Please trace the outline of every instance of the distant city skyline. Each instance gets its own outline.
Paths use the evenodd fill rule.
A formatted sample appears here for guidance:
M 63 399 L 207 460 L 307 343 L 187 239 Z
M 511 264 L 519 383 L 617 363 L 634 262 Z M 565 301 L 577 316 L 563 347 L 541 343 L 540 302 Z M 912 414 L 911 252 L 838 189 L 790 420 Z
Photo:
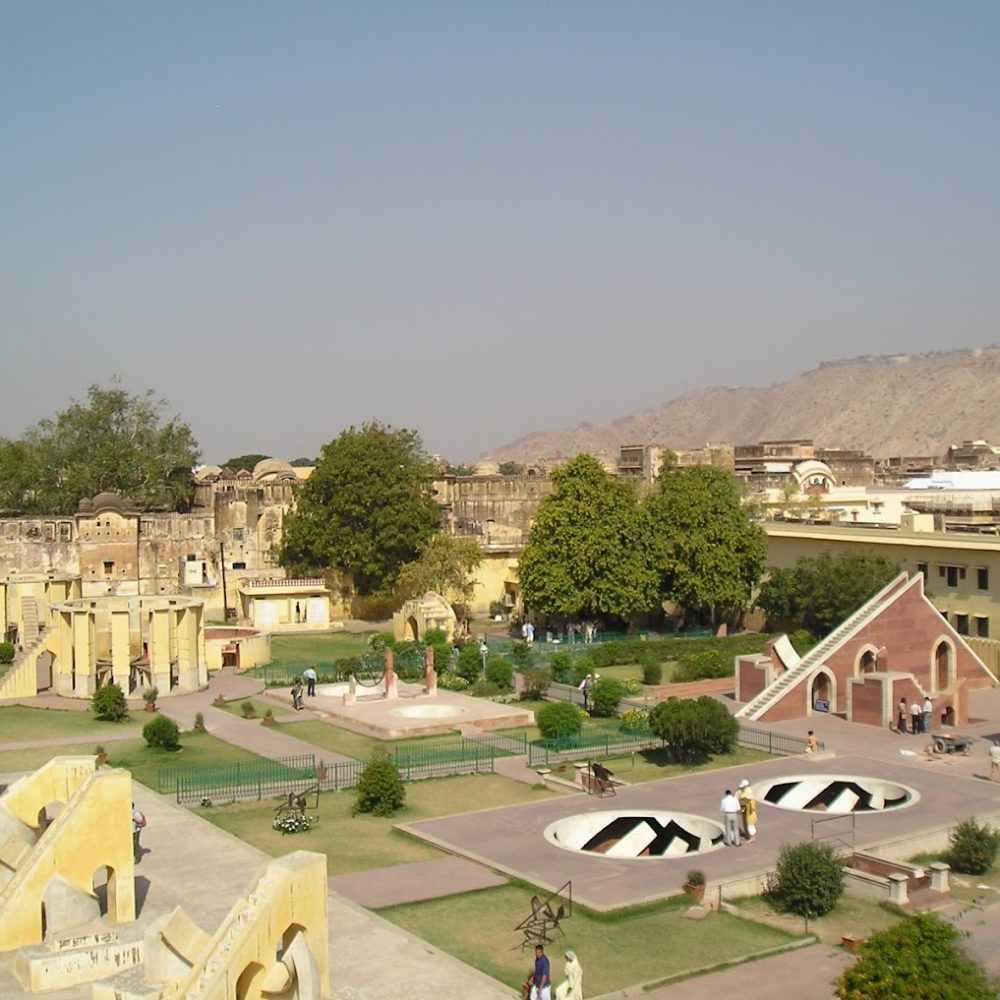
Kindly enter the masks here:
M 768 386 L 838 358 L 972 348 L 997 343 L 1000 137 L 1000 6 L 985 2 L 764 3 L 678 2 L 338 3 L 182 2 L 163 7 L 97 0 L 0 6 L 0 70 L 6 131 L 0 166 L 0 316 L 5 350 L 0 435 L 14 437 L 117 373 L 132 393 L 151 388 L 190 424 L 209 464 L 245 452 L 310 457 L 346 427 L 374 419 L 418 430 L 427 449 L 458 463 L 533 431 L 612 419 L 710 385 Z

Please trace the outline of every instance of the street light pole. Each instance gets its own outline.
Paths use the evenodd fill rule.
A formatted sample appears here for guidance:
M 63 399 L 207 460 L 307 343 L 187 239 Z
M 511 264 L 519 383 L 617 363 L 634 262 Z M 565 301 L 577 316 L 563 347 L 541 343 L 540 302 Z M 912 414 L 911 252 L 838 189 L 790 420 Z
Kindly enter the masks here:
M 485 636 L 484 637 L 480 646 L 480 652 L 482 660 L 483 674 L 483 679 L 486 679 L 487 662 L 489 653 L 489 648 Z

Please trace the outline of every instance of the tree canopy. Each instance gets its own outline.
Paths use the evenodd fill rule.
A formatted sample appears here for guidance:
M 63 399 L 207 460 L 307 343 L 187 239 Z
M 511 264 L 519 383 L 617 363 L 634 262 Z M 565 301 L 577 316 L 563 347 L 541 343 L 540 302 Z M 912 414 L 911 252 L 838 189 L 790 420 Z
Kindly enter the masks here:
M 419 596 L 429 591 L 437 592 L 451 602 L 467 604 L 471 600 L 476 580 L 469 575 L 482 561 L 483 553 L 475 539 L 454 537 L 438 531 L 428 539 L 417 559 L 402 566 L 397 576 L 395 590 L 397 596 L 403 599 Z
M 244 470 L 252 472 L 255 466 L 262 461 L 271 458 L 272 456 L 263 454 L 253 453 L 249 453 L 235 456 L 222 463 L 221 467 L 237 472 Z
M 627 619 L 654 606 L 658 597 L 657 578 L 649 527 L 632 484 L 611 477 L 593 456 L 580 455 L 553 473 L 554 493 L 541 502 L 526 546 L 519 561 L 518 574 L 525 603 L 534 610 L 562 618 L 584 615 L 609 615 Z
M 371 421 L 358 428 L 352 426 L 323 447 L 316 468 L 299 492 L 296 509 L 285 521 L 280 558 L 281 564 L 295 573 L 336 569 L 349 578 L 360 595 L 390 592 L 402 565 L 417 559 L 440 524 L 440 510 L 431 493 L 433 468 L 417 433 Z
M 735 480 L 725 469 L 700 465 L 668 471 L 661 476 L 659 488 L 648 497 L 647 504 L 657 547 L 663 595 L 688 613 L 708 612 L 712 621 L 744 609 L 764 568 L 767 546 L 766 532 L 752 522 L 742 506 Z
M 0 440 L 0 508 L 15 513 L 44 514 L 70 514 L 76 511 L 80 500 L 106 491 L 127 495 L 143 509 L 182 507 L 191 495 L 191 470 L 200 455 L 190 427 L 177 416 L 165 417 L 166 402 L 157 399 L 151 389 L 140 395 L 129 394 L 116 378 L 107 385 L 90 385 L 84 402 L 73 400 L 67 408 L 29 429 L 19 441 Z
M 816 636 L 826 635 L 900 573 L 899 566 L 882 555 L 845 553 L 836 556 L 824 551 L 817 558 L 802 557 L 792 569 L 771 568 L 769 578 L 762 584 L 755 603 L 776 623 L 787 629 L 805 628 Z
M 971 960 L 960 947 L 961 933 L 950 923 L 931 913 L 918 913 L 872 936 L 862 947 L 858 961 L 844 971 L 836 984 L 836 996 L 842 1000 L 902 1000 L 906 998 L 932 997 L 936 1000 L 994 1000 L 996 992 L 989 984 L 983 967 Z

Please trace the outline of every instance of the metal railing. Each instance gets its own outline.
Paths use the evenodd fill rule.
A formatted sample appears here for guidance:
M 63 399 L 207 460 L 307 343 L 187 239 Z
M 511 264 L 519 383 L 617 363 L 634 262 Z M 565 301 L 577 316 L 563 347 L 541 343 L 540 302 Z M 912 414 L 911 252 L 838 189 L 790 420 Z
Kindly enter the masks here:
M 310 783 L 316 781 L 316 759 L 313 753 L 272 760 L 262 758 L 225 763 L 199 765 L 157 770 L 157 791 L 162 794 L 174 792 L 178 802 L 222 796 L 236 798 L 260 798 L 288 791 L 295 783 Z
M 803 754 L 807 751 L 808 739 L 762 729 L 740 726 L 738 740 L 739 745 L 746 748 L 759 750 L 776 755 L 796 755 Z M 819 745 L 820 750 L 825 749 L 825 745 L 821 741 Z
M 528 767 L 591 757 L 613 757 L 655 748 L 662 746 L 662 741 L 651 733 L 645 732 L 584 731 L 576 734 L 560 734 L 551 738 L 534 741 L 528 744 Z
M 393 748 L 393 761 L 404 780 L 414 780 L 422 778 L 467 773 L 494 773 L 495 748 L 488 744 L 463 738 L 452 739 L 421 741 L 420 743 L 399 745 Z

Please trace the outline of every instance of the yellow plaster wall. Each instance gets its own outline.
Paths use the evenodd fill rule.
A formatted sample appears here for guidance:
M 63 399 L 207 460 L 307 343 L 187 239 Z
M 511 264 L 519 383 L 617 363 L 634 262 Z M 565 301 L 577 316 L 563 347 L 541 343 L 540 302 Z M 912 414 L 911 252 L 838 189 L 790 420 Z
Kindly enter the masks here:
M 473 614 L 487 614 L 492 601 L 503 601 L 507 592 L 506 583 L 514 584 L 516 590 L 518 559 L 507 551 L 502 553 L 485 553 L 482 561 L 472 574 L 475 579 L 475 583 L 470 608 Z

